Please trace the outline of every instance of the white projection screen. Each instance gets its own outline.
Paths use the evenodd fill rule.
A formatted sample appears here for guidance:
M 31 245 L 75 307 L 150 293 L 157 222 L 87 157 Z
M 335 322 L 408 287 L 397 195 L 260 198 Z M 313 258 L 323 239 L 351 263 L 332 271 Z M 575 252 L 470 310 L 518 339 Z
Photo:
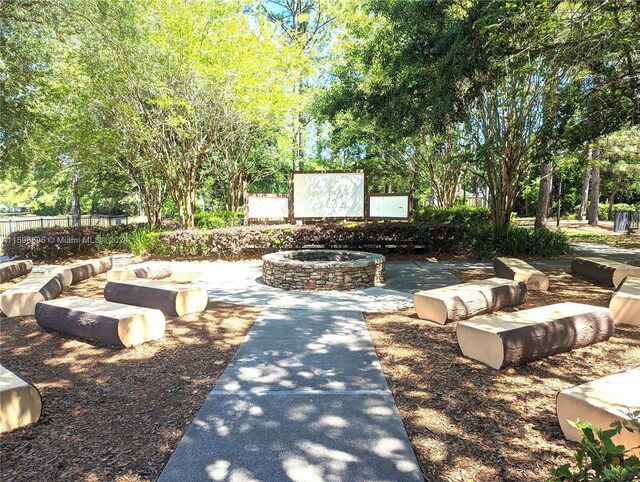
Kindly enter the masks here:
M 349 172 L 303 173 L 293 172 L 293 207 L 295 219 L 314 218 L 365 218 L 365 210 L 366 177 L 364 172 Z
M 408 219 L 410 215 L 409 210 L 410 196 L 407 194 L 399 194 L 395 195 L 370 195 L 370 218 L 389 219 Z
M 250 219 L 285 219 L 289 217 L 289 200 L 288 196 L 279 196 L 253 195 L 249 194 L 247 198 L 247 208 L 248 212 L 247 217 Z

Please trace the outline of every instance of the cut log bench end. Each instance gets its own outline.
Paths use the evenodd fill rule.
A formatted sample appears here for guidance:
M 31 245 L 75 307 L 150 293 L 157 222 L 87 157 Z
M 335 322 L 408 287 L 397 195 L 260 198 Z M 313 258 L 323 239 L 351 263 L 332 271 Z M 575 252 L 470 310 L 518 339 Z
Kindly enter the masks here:
M 57 274 L 32 274 L 22 281 L 0 294 L 0 309 L 7 317 L 25 316 L 34 315 L 37 302 L 55 299 L 62 293 L 64 286 L 63 275 L 59 273 Z
M 101 300 L 78 297 L 65 297 L 57 300 L 37 303 L 35 317 L 37 322 L 42 328 L 75 336 L 86 339 L 113 345 L 129 347 L 162 338 L 165 330 L 165 318 L 161 311 L 142 307 L 128 305 Z
M 105 299 L 110 301 L 158 309 L 168 316 L 182 316 L 186 314 L 204 311 L 208 303 L 208 294 L 206 288 L 202 286 L 183 284 L 167 281 L 137 279 L 108 282 L 105 287 L 104 292 Z
M 495 277 L 488 279 L 460 284 L 431 290 L 421 291 L 414 294 L 414 307 L 419 318 L 442 324 L 466 319 L 483 314 L 522 304 L 526 298 L 527 288 L 524 282 Z
M 112 257 L 104 257 L 104 258 L 85 260 L 73 264 L 67 265 L 55 266 L 44 273 L 49 274 L 55 274 L 60 273 L 63 277 L 65 287 L 69 286 L 106 272 L 112 268 Z
M 159 262 L 153 262 L 149 262 L 139 263 L 110 269 L 107 273 L 107 281 L 116 281 L 134 279 L 161 279 L 169 277 L 172 275 L 172 270 L 171 263 L 158 261 Z
M 0 262 L 0 284 L 11 280 L 15 278 L 29 274 L 32 270 L 33 266 L 32 260 L 20 260 L 16 261 Z
M 4 433 L 32 424 L 37 423 L 40 417 L 42 409 L 42 400 L 39 391 L 32 385 L 10 370 L 0 364 L 0 433 Z
M 593 257 L 575 257 L 571 263 L 571 272 L 585 277 L 609 287 L 618 287 L 626 277 L 640 277 L 640 267 L 635 266 L 603 258 Z
M 526 285 L 528 291 L 547 291 L 549 286 L 549 281 L 547 276 L 537 269 L 525 262 L 516 258 L 496 257 L 493 262 L 494 270 L 497 276 L 502 278 L 511 279 L 517 281 L 523 281 Z
M 635 411 L 640 410 L 640 367 L 628 371 L 608 376 L 586 383 L 563 390 L 558 395 L 556 401 L 556 410 L 558 419 L 565 438 L 577 442 L 581 442 L 582 436 L 580 431 L 569 424 L 568 420 L 587 422 L 601 429 L 609 429 L 610 424 L 616 421 L 630 420 L 629 411 Z M 628 449 L 640 446 L 640 435 L 639 431 L 629 432 L 623 429 L 621 434 L 614 436 L 613 443 L 623 445 Z M 632 454 L 640 456 L 640 449 L 635 449 Z
M 640 277 L 627 277 L 619 287 L 612 297 L 610 301 L 609 307 L 613 314 L 614 320 L 616 324 L 623 324 L 640 325 Z
M 482 362 L 495 369 L 499 369 L 519 365 L 607 340 L 613 335 L 615 328 L 612 312 L 607 308 L 576 303 L 561 303 L 510 313 L 504 313 L 462 322 L 457 324 L 457 337 L 459 346 L 463 354 L 469 358 Z

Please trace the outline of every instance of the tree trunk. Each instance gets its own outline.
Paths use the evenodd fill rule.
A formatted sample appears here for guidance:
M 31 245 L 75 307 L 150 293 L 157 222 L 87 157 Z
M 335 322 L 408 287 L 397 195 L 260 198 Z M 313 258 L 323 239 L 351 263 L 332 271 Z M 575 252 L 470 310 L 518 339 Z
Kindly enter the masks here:
M 608 220 L 613 220 L 613 205 L 615 200 L 616 190 L 612 191 L 608 197 Z
M 598 165 L 593 165 L 592 170 L 590 202 L 588 213 L 588 224 L 594 226 L 598 226 L 598 212 L 600 192 L 600 169 Z
M 553 174 L 553 162 L 546 162 L 540 166 L 540 174 L 541 174 L 537 205 L 535 222 L 534 226 L 537 228 L 547 228 L 547 223 L 548 211 L 551 197 Z
M 78 185 L 79 179 L 77 173 L 75 173 L 72 178 L 71 185 L 71 208 L 72 222 L 72 226 L 81 226 L 80 198 L 78 191 Z
M 583 181 L 581 195 L 581 202 L 579 212 L 577 218 L 578 220 L 583 221 L 586 219 L 587 205 L 589 194 L 589 187 L 591 175 L 591 166 L 587 164 L 583 177 Z

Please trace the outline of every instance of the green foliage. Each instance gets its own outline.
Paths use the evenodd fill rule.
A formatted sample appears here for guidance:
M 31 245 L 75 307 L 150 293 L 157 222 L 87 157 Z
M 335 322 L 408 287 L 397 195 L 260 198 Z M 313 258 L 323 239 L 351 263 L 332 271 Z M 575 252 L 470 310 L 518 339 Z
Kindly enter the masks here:
M 319 246 L 330 249 L 349 249 L 379 252 L 413 252 L 417 250 L 423 252 L 436 253 L 440 252 L 453 253 L 464 249 L 466 229 L 462 226 L 419 223 L 391 223 L 342 225 L 336 224 L 294 226 L 290 225 L 241 227 L 207 230 L 180 230 L 162 234 L 159 239 L 164 251 L 173 257 L 199 257 L 229 259 L 237 259 L 248 258 L 279 250 L 300 249 L 311 246 Z
M 156 252 L 158 248 L 158 241 L 159 233 L 147 228 L 142 227 L 135 230 L 128 235 L 127 245 L 130 252 L 137 256 L 144 256 L 152 252 Z
M 634 205 L 623 203 L 616 203 L 612 205 L 612 217 L 616 211 L 634 211 L 640 210 L 640 205 Z M 609 218 L 609 204 L 605 203 L 600 203 L 598 207 L 598 216 L 599 220 L 614 220 Z M 579 214 L 580 205 L 574 206 L 573 215 L 576 216 Z
M 15 232 L 6 237 L 3 243 L 4 254 L 8 256 L 37 261 L 53 261 L 61 259 L 69 259 L 78 257 L 93 256 L 104 250 L 128 251 L 128 236 L 139 226 L 131 224 L 107 227 L 86 226 L 80 227 L 58 227 L 42 229 L 32 229 Z
M 571 464 L 565 464 L 552 470 L 552 475 L 546 482 L 612 482 L 637 481 L 640 477 L 640 459 L 636 456 L 628 454 L 630 450 L 640 448 L 631 446 L 627 449 L 621 445 L 616 445 L 612 439 L 624 430 L 633 431 L 640 431 L 640 410 L 632 413 L 631 421 L 616 421 L 610 425 L 611 429 L 603 430 L 595 427 L 589 423 L 577 421 L 569 421 L 570 425 L 580 430 L 582 437 L 581 447 L 574 454 L 576 468 L 572 470 Z
M 451 208 L 422 207 L 415 210 L 413 216 L 414 222 L 423 222 L 445 224 L 453 224 L 463 226 L 473 226 L 482 223 L 490 222 L 491 218 L 491 213 L 489 208 L 469 206 L 458 206 Z
M 210 229 L 228 227 L 238 223 L 239 219 L 241 224 L 244 214 L 243 212 L 223 211 L 199 211 L 194 215 L 195 225 L 196 228 L 206 229 Z
M 534 256 L 549 257 L 565 255 L 571 252 L 568 237 L 560 232 L 545 229 L 529 228 L 512 225 L 505 231 L 495 233 L 491 225 L 487 224 L 481 224 L 475 226 L 471 226 L 469 232 L 473 254 L 481 258 L 490 258 L 497 255 L 512 256 Z

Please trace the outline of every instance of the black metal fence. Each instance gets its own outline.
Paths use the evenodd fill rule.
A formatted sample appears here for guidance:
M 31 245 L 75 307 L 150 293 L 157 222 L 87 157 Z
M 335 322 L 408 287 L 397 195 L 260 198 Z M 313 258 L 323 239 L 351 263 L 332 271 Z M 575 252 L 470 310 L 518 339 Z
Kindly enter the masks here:
M 2 253 L 2 243 L 7 236 L 13 232 L 31 229 L 43 229 L 53 227 L 67 227 L 72 226 L 72 216 L 21 216 L 19 217 L 0 217 L 0 253 Z M 110 226 L 129 223 L 140 219 L 138 218 L 132 218 L 128 216 L 83 215 L 81 218 L 81 226 Z

